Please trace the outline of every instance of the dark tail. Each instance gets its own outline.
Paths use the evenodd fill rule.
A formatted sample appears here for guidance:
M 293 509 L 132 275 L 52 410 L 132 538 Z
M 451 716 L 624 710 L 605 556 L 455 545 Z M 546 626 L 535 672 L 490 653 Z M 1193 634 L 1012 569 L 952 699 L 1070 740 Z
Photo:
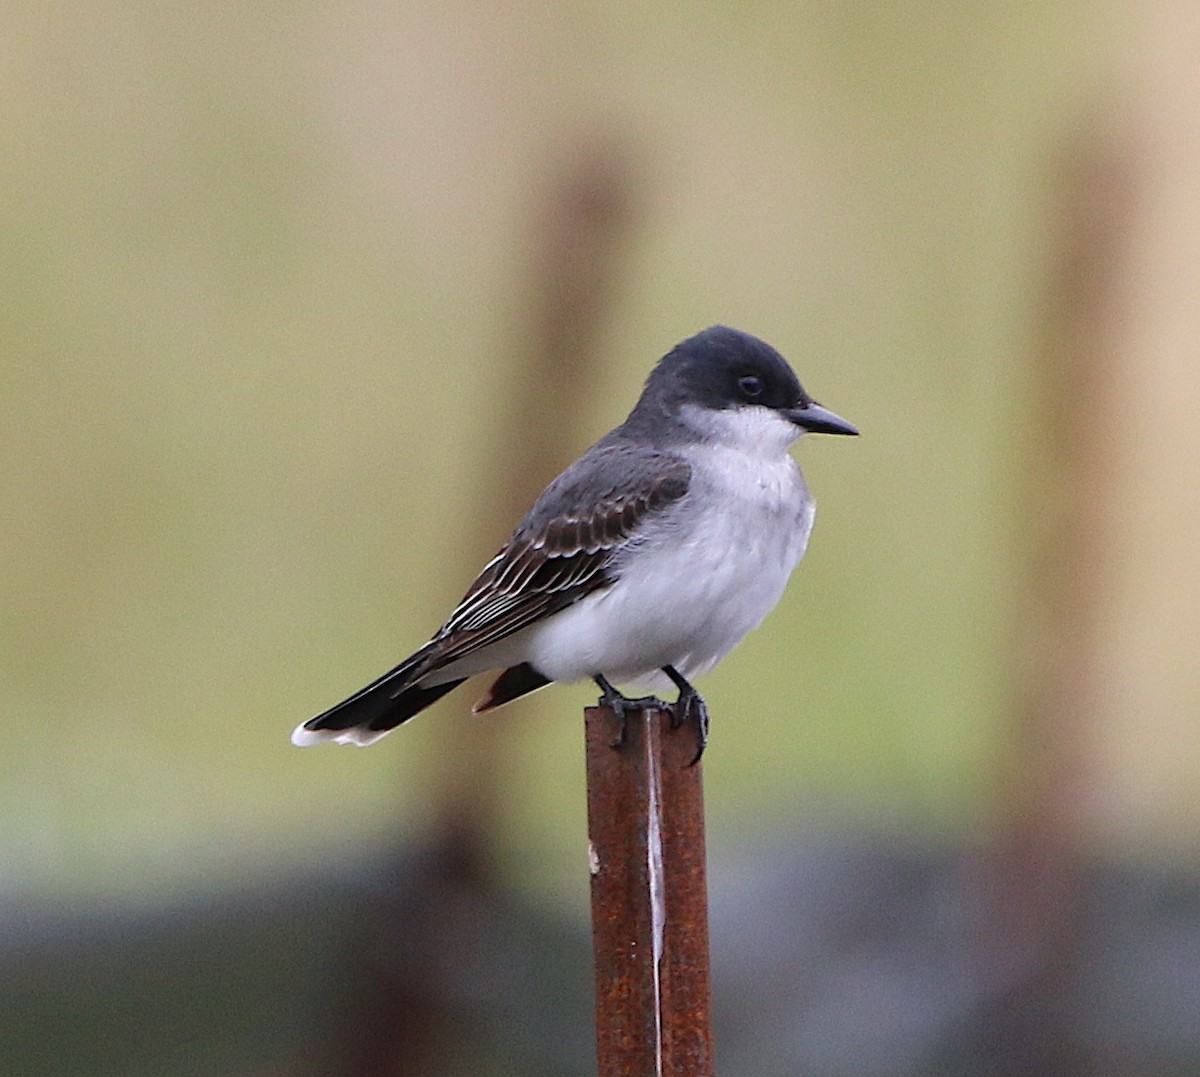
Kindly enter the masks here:
M 423 649 L 398 666 L 337 705 L 301 724 L 292 734 L 292 744 L 305 747 L 331 741 L 366 746 L 412 717 L 463 682 L 461 678 L 426 688 L 415 683 L 428 672 L 428 653 Z

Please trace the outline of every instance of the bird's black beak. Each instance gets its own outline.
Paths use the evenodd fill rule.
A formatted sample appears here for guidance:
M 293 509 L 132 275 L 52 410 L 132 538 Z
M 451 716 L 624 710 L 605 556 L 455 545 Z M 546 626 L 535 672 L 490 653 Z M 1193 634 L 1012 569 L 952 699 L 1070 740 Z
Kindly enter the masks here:
M 810 432 L 847 435 L 859 435 L 858 429 L 834 413 L 813 402 L 787 410 L 786 415 L 795 424 Z

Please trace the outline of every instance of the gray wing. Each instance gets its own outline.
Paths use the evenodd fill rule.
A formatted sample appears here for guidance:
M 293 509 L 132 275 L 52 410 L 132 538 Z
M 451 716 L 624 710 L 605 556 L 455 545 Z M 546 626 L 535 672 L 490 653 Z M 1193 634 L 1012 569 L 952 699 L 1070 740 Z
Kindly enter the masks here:
M 485 567 L 453 613 L 426 648 L 428 665 L 421 676 L 504 638 L 571 605 L 579 599 L 614 582 L 613 556 L 637 536 L 644 523 L 686 495 L 692 472 L 686 461 L 672 453 L 620 443 L 602 442 L 579 459 L 548 487 L 495 558 Z

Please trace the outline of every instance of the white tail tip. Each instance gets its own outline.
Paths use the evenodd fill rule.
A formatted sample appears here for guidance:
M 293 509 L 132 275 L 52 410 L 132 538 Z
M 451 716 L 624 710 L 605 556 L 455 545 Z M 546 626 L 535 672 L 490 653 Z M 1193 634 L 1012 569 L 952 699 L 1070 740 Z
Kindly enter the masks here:
M 303 722 L 292 732 L 291 741 L 294 746 L 305 748 L 327 743 L 333 743 L 366 747 L 385 736 L 390 730 L 377 731 L 354 727 L 342 730 L 330 729 L 309 730 Z

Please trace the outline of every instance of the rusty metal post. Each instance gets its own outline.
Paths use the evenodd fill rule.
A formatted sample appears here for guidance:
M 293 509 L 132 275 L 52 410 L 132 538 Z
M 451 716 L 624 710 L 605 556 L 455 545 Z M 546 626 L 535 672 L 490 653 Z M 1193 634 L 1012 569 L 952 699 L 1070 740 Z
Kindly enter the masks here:
M 701 764 L 690 767 L 696 744 L 690 728 L 671 731 L 666 709 L 652 708 L 631 712 L 622 745 L 612 747 L 621 729 L 615 714 L 605 706 L 586 709 L 588 816 L 596 996 L 598 1077 L 712 1077 L 713 1067 L 705 844 Z

